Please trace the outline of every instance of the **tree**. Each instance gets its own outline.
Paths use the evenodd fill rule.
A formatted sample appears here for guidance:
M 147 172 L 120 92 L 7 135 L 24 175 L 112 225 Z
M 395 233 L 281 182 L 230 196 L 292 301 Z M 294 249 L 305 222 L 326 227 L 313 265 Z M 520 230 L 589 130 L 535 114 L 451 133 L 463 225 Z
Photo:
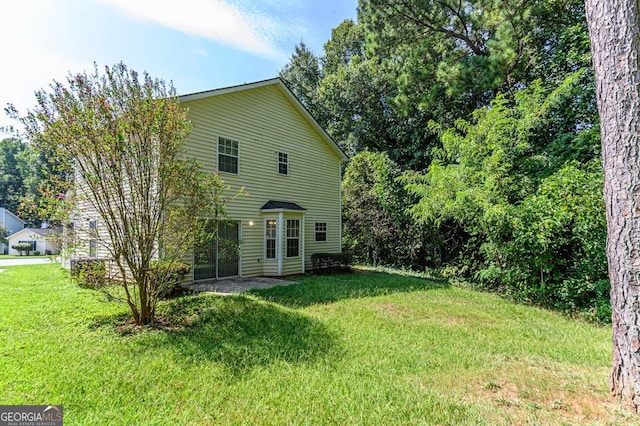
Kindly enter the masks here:
M 0 205 L 12 211 L 16 212 L 20 202 L 20 198 L 23 194 L 23 178 L 19 163 L 22 152 L 26 149 L 26 145 L 17 139 L 11 138 L 0 140 Z
M 29 224 L 37 226 L 42 218 L 38 208 L 40 197 L 39 189 L 46 171 L 51 171 L 52 159 L 43 153 L 36 153 L 29 144 L 21 140 L 19 136 L 14 136 L 0 141 L 0 205 L 16 213 Z
M 302 42 L 295 46 L 295 51 L 290 60 L 279 73 L 280 77 L 292 91 L 300 101 L 318 121 L 322 124 L 322 112 L 321 107 L 318 103 L 317 91 L 322 77 L 322 72 L 320 66 L 320 62 L 317 56 L 309 50 L 305 43 Z
M 370 263 L 422 269 L 426 256 L 433 256 L 434 240 L 427 235 L 427 228 L 416 224 L 406 211 L 406 204 L 410 199 L 399 180 L 400 170 L 389 158 L 387 154 L 364 151 L 353 156 L 345 171 L 343 181 L 343 210 L 345 242 L 360 260 Z
M 640 293 L 640 179 L 640 132 L 640 64 L 638 57 L 640 50 L 640 5 L 637 1 L 623 0 L 600 1 L 586 0 L 586 12 L 590 36 L 595 76 L 598 108 L 601 122 L 602 154 L 604 173 L 604 195 L 607 219 L 607 254 L 611 292 L 613 338 L 613 359 L 610 385 L 612 394 L 633 411 L 640 412 L 640 326 L 638 304 Z
M 456 253 L 455 266 L 483 287 L 504 292 L 515 299 L 571 312 L 580 311 L 600 321 L 610 312 L 605 305 L 608 286 L 604 272 L 604 207 L 592 193 L 603 180 L 593 161 L 598 139 L 593 126 L 578 126 L 568 118 L 567 108 L 581 91 L 583 71 L 577 71 L 552 90 L 539 81 L 515 93 L 511 99 L 499 94 L 488 107 L 475 110 L 472 121 L 458 120 L 455 127 L 442 131 L 442 145 L 426 174 L 410 174 L 406 180 L 408 192 L 419 198 L 410 209 L 417 221 L 438 227 L 445 240 L 459 245 L 450 244 L 444 250 Z M 568 152 L 560 147 L 572 147 Z
M 431 108 L 436 103 L 441 110 L 437 115 L 447 111 L 467 114 L 476 108 L 487 104 L 497 90 L 513 87 L 524 66 L 523 58 L 527 55 L 525 39 L 527 34 L 531 0 L 519 0 L 508 2 L 496 2 L 492 0 L 477 0 L 465 1 L 451 0 L 435 1 L 413 0 L 360 0 L 360 17 L 367 30 L 370 50 L 387 59 L 385 64 L 397 73 L 401 96 L 405 102 L 420 102 Z M 455 103 L 455 108 L 448 108 L 446 103 Z
M 22 256 L 26 253 L 27 257 L 33 249 L 33 244 L 31 243 L 17 243 L 19 244 L 12 245 L 11 248 L 17 251 L 18 251 L 19 255 Z
M 96 66 L 92 74 L 82 73 L 68 76 L 66 85 L 55 81 L 50 92 L 37 91 L 37 106 L 22 119 L 31 142 L 38 151 L 53 156 L 57 165 L 47 176 L 47 184 L 43 197 L 50 213 L 63 223 L 75 220 L 76 234 L 90 240 L 94 249 L 98 246 L 112 259 L 128 305 L 137 324 L 146 324 L 154 321 L 157 302 L 165 290 L 164 284 L 169 280 L 173 265 L 187 257 L 207 224 L 198 218 L 218 218 L 221 214 L 223 183 L 217 175 L 206 175 L 194 160 L 187 158 L 182 147 L 190 128 L 185 111 L 178 103 L 173 86 L 152 78 L 145 72 L 142 76 L 120 63 L 101 74 Z M 81 203 L 92 212 L 88 217 L 75 217 L 76 206 Z M 158 267 L 160 258 L 166 267 Z
M 359 20 L 365 30 L 367 55 L 383 58 L 382 67 L 395 78 L 396 100 L 409 118 L 420 117 L 416 110 L 427 116 L 427 121 L 432 120 L 443 126 L 449 126 L 460 118 L 469 120 L 475 109 L 487 106 L 499 92 L 510 97 L 536 80 L 541 79 L 552 84 L 560 84 L 567 75 L 581 69 L 590 69 L 590 58 L 587 33 L 584 23 L 584 6 L 582 0 L 519 0 L 509 1 L 477 0 L 359 0 Z M 577 114 L 583 114 L 595 104 L 587 73 L 585 87 L 574 108 Z M 422 125 L 420 134 L 414 130 L 407 135 L 420 142 L 424 151 L 437 144 L 438 135 L 427 132 L 426 126 Z
M 424 169 L 430 159 L 429 144 L 434 141 L 433 135 L 427 130 L 426 122 L 434 116 L 414 107 L 399 108 L 395 101 L 398 94 L 395 78 L 384 69 L 380 57 L 365 52 L 366 40 L 363 25 L 347 19 L 332 30 L 331 39 L 324 44 L 324 54 L 319 57 L 310 52 L 304 43 L 297 46 L 289 62 L 280 73 L 281 77 L 330 136 L 348 153 L 354 154 L 365 149 L 381 152 L 386 151 L 391 159 L 403 167 L 409 167 L 419 170 Z
M 351 20 L 346 20 L 332 30 L 332 37 L 324 46 L 324 55 L 321 59 L 323 77 L 319 83 L 318 96 L 324 109 L 325 117 L 325 127 L 330 135 L 339 143 L 346 152 L 354 154 L 367 148 L 381 151 L 393 147 L 393 139 L 389 131 L 390 117 L 392 113 L 392 106 L 387 103 L 395 94 L 391 88 L 387 76 L 383 73 L 377 58 L 367 58 L 364 53 L 364 35 L 362 26 L 356 24 Z

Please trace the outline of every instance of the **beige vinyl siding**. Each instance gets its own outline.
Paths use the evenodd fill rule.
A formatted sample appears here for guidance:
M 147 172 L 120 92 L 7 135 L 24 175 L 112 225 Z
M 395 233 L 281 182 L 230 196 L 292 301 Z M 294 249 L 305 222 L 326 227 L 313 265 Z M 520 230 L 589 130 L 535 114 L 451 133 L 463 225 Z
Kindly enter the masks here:
M 94 231 L 90 230 L 90 223 L 95 220 L 98 237 L 96 248 L 96 252 L 94 258 L 104 258 L 111 259 L 110 247 L 105 246 L 110 240 L 108 231 L 98 212 L 88 200 L 87 192 L 88 188 L 82 179 L 76 174 L 77 183 L 78 183 L 75 197 L 78 204 L 77 209 L 78 213 L 73 218 L 75 236 L 78 246 L 72 257 L 81 259 L 90 257 L 89 242 L 92 240 L 91 235 Z
M 339 252 L 341 248 L 340 225 L 340 159 L 336 153 L 306 120 L 282 92 L 278 85 L 269 85 L 249 90 L 241 91 L 185 102 L 194 128 L 186 143 L 189 154 L 198 160 L 206 170 L 213 173 L 217 166 L 217 138 L 221 136 L 239 141 L 239 171 L 238 175 L 221 172 L 220 175 L 230 187 L 229 196 L 233 196 L 242 185 L 246 186 L 251 196 L 237 198 L 229 203 L 226 210 L 229 217 L 242 223 L 241 276 L 275 275 L 271 262 L 264 262 L 264 226 L 265 214 L 260 214 L 260 208 L 269 200 L 292 202 L 306 209 L 304 213 L 304 227 L 301 231 L 305 238 L 304 247 L 306 269 L 310 269 L 310 255 L 315 252 Z M 327 242 L 315 243 L 314 222 L 327 222 Z M 301 271 L 302 259 L 290 260 L 283 258 L 283 273 L 297 273 Z M 288 175 L 278 174 L 277 152 L 286 152 L 288 156 Z M 280 225 L 281 232 L 286 232 L 286 214 L 285 223 Z

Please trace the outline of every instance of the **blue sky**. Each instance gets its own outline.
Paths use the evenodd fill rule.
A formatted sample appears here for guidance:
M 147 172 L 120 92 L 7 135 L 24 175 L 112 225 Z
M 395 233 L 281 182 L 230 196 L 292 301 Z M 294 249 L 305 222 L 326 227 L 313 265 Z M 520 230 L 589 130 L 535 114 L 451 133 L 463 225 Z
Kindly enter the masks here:
M 91 71 L 95 61 L 101 67 L 122 61 L 137 71 L 147 70 L 154 77 L 172 80 L 179 94 L 189 93 L 271 78 L 287 63 L 296 44 L 303 40 L 316 54 L 321 54 L 323 44 L 329 39 L 331 30 L 345 19 L 356 19 L 357 0 L 3 0 L 0 4 L 0 22 L 4 33 L 0 41 L 0 52 L 3 64 L 0 68 L 0 106 L 11 102 L 22 112 L 35 105 L 34 91 L 47 87 L 54 80 L 64 80 L 68 72 Z M 18 125 L 1 112 L 0 125 Z

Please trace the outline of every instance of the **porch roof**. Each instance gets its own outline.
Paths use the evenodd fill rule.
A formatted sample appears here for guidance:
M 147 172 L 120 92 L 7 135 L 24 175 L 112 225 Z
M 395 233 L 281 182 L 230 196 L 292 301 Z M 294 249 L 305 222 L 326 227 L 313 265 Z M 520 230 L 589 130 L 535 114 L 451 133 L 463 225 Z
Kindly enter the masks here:
M 262 212 L 285 211 L 305 211 L 306 209 L 294 203 L 288 202 L 270 200 L 262 206 L 261 210 Z

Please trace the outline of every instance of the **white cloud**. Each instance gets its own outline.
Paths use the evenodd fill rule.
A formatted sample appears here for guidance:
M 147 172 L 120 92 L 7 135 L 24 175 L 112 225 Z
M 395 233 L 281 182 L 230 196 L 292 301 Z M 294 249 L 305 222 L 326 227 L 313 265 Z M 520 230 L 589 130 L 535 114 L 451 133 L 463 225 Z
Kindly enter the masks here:
M 10 119 L 4 112 L 4 108 L 10 103 L 14 105 L 23 116 L 28 108 L 34 108 L 36 101 L 35 92 L 41 89 L 47 90 L 54 79 L 58 81 L 65 81 L 69 71 L 93 70 L 93 63 L 75 58 L 39 49 L 28 43 L 15 41 L 3 47 L 3 55 L 12 58 L 10 66 L 0 67 L 0 126 L 13 126 L 19 130 L 21 125 L 16 121 Z
M 48 21 L 56 22 L 61 4 L 47 1 L 28 0 L 24 1 L 1 2 L 0 7 L 0 25 L 7 36 L 0 40 L 0 48 L 5 62 L 0 69 L 0 126 L 14 126 L 20 131 L 20 124 L 6 116 L 4 109 L 10 102 L 23 114 L 36 103 L 35 92 L 41 89 L 47 89 L 54 79 L 64 81 L 70 70 L 92 70 L 93 66 L 92 62 L 57 53 L 41 45 L 43 40 L 51 36 Z
M 272 20 L 240 9 L 222 0 L 102 0 L 102 3 L 110 5 L 132 19 L 153 22 L 192 35 L 202 37 L 258 55 L 270 58 L 280 58 L 282 54 L 274 44 L 273 29 L 280 24 Z

